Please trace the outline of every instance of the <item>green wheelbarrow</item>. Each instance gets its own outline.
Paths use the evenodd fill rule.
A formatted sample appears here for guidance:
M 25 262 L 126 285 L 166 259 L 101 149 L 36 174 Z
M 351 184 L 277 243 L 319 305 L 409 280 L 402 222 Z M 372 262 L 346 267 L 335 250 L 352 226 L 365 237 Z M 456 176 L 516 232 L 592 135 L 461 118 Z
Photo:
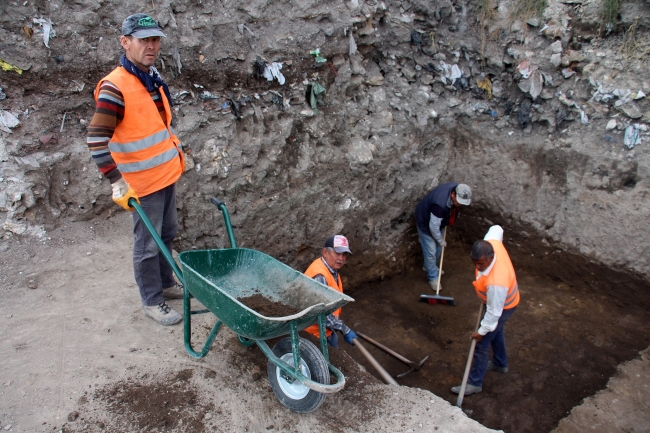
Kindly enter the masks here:
M 184 288 L 183 306 L 185 347 L 190 356 L 200 358 L 206 356 L 223 324 L 236 333 L 241 344 L 248 346 L 256 344 L 268 358 L 267 368 L 269 381 L 276 396 L 284 406 L 295 412 L 306 413 L 316 410 L 323 402 L 327 394 L 341 390 L 345 384 L 345 378 L 339 370 L 330 364 L 325 331 L 325 320 L 328 315 L 354 299 L 309 278 L 268 255 L 254 250 L 237 247 L 227 209 L 224 203 L 214 197 L 210 201 L 221 211 L 225 222 L 230 248 L 207 250 L 191 250 L 178 253 L 181 270 L 141 207 L 133 198 L 128 202 L 135 209 Z M 267 317 L 251 309 L 237 299 L 260 294 L 270 301 L 283 304 L 300 312 L 286 317 Z M 213 312 L 217 320 L 200 352 L 194 351 L 191 341 L 191 315 Z M 299 336 L 298 331 L 316 323 L 320 328 L 320 351 L 309 341 Z M 191 311 L 190 298 L 195 298 L 207 309 Z M 271 349 L 265 340 L 289 334 Z M 330 385 L 330 372 L 337 382 Z

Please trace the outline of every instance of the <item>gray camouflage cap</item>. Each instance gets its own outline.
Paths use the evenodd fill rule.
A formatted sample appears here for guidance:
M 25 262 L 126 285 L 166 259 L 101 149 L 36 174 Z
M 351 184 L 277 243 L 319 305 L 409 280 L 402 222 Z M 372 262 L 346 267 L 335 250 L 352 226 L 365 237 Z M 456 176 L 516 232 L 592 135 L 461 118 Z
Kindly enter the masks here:
M 122 35 L 127 36 L 132 36 L 139 39 L 142 39 L 155 36 L 166 37 L 166 36 L 162 31 L 157 22 L 148 15 L 142 13 L 138 13 L 129 16 L 125 19 L 122 25 Z
M 465 205 L 469 205 L 471 201 L 471 189 L 468 185 L 464 184 L 458 184 L 455 189 L 456 193 L 456 199 L 460 204 Z

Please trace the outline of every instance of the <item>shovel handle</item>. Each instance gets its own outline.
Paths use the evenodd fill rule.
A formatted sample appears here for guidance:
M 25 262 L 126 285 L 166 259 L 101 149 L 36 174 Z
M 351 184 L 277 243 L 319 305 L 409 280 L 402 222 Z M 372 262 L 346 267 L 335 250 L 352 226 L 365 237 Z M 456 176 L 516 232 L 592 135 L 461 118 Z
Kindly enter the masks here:
M 412 366 L 413 362 L 409 360 L 397 353 L 380 343 L 369 337 L 357 331 L 357 335 L 367 341 L 388 353 L 396 358 L 401 361 L 410 366 Z
M 359 339 L 355 339 L 353 340 L 355 344 L 366 358 L 382 377 L 387 384 L 395 385 L 399 385 L 385 370 L 375 359 L 363 346 L 359 341 Z
M 457 407 L 461 408 L 468 379 L 473 359 L 473 356 L 476 344 L 476 340 L 472 339 L 469 353 L 461 386 L 458 396 L 457 401 Z M 481 302 L 480 304 L 479 313 L 474 333 L 478 331 L 483 314 L 484 304 Z

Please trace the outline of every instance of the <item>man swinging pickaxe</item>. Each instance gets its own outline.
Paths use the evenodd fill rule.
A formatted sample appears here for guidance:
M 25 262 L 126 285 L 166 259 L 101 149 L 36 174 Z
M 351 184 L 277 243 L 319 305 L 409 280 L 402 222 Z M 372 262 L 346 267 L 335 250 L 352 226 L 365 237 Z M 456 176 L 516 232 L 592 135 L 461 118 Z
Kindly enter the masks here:
M 418 363 L 409 360 L 388 348 L 380 343 L 365 335 L 357 331 L 357 335 L 367 341 L 388 353 L 409 366 L 409 370 L 403 373 L 396 376 L 396 377 L 400 378 L 414 371 L 418 371 L 426 360 L 428 359 L 428 355 L 424 358 Z

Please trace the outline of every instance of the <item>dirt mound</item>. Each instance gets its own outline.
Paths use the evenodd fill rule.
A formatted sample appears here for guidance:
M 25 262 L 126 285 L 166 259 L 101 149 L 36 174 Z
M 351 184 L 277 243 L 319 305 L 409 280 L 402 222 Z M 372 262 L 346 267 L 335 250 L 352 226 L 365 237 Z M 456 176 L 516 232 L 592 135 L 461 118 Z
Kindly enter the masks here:
M 214 408 L 213 403 L 203 403 L 196 389 L 192 385 L 193 370 L 186 369 L 171 373 L 144 374 L 139 378 L 130 378 L 110 384 L 96 390 L 93 394 L 82 398 L 79 410 L 80 415 L 77 420 L 74 414 L 69 418 L 75 418 L 75 423 L 63 424 L 62 429 L 66 432 L 95 431 L 103 430 L 112 431 L 159 431 L 198 433 L 206 431 L 205 414 Z M 87 401 L 93 399 L 93 405 L 103 406 L 107 411 L 104 416 L 87 413 Z

